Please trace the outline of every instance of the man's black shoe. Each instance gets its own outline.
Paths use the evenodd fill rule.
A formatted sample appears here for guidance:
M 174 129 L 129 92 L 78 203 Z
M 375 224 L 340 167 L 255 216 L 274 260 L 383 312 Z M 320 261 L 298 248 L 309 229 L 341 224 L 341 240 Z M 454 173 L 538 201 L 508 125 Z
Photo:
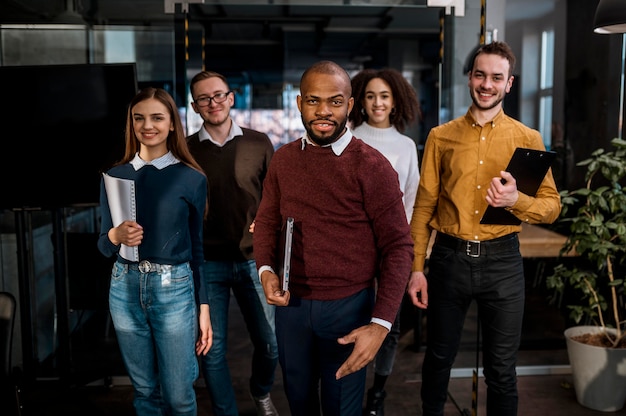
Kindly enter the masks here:
M 374 391 L 370 388 L 367 393 L 367 397 L 366 416 L 384 416 L 384 400 L 386 396 L 386 391 Z

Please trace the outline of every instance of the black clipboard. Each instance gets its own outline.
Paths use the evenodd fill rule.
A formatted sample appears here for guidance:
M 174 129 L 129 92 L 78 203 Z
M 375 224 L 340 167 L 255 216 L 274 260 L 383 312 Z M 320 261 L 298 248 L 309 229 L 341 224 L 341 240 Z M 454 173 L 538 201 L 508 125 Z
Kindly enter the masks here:
M 555 159 L 557 153 L 553 151 L 545 151 L 520 147 L 516 149 L 505 171 L 509 172 L 516 180 L 518 190 L 523 193 L 531 196 L 535 195 L 544 178 Z M 496 207 L 488 206 L 480 222 L 482 224 L 520 225 L 521 221 L 510 212 L 501 207 Z

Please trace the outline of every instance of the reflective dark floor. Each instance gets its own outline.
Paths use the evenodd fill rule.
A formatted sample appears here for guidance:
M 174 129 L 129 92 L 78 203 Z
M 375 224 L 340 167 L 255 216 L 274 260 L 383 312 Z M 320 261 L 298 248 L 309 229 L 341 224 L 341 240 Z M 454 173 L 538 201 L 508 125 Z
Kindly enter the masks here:
M 111 358 L 96 350 L 88 354 L 93 363 L 99 363 L 97 373 L 108 369 L 110 376 L 89 380 L 87 376 L 75 377 L 81 380 L 70 386 L 61 387 L 58 381 L 39 380 L 31 387 L 22 392 L 23 416 L 74 416 L 120 416 L 133 415 L 131 388 L 118 362 L 111 365 Z M 539 349 L 531 342 L 520 353 L 518 370 L 519 378 L 519 415 L 558 416 L 626 415 L 626 409 L 612 413 L 590 410 L 577 403 L 573 387 L 565 350 L 561 348 Z M 397 355 L 393 374 L 389 378 L 386 388 L 385 416 L 421 415 L 419 391 L 421 383 L 420 372 L 423 355 L 422 336 L 415 336 L 417 325 L 413 325 L 419 317 L 412 312 L 403 315 L 403 332 Z M 238 309 L 235 305 L 231 309 L 231 318 L 229 338 L 229 359 L 241 416 L 255 416 L 256 412 L 247 388 L 252 348 Z M 466 325 L 466 338 L 454 369 L 449 388 L 449 397 L 445 415 L 472 415 L 472 370 L 476 367 L 475 337 L 475 326 L 469 321 Z M 280 414 L 284 416 L 289 414 L 279 367 L 272 398 Z M 198 416 L 212 415 L 209 399 L 201 378 L 196 387 L 199 406 Z M 478 381 L 477 415 L 485 415 L 485 385 L 482 376 Z M 372 377 L 371 367 L 368 371 L 368 388 Z

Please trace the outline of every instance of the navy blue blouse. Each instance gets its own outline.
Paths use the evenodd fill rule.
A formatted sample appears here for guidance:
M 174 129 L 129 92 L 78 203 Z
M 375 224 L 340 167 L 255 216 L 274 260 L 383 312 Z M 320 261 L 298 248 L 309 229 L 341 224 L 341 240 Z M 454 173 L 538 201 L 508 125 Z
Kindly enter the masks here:
M 143 227 L 144 237 L 138 248 L 140 261 L 145 260 L 160 264 L 179 264 L 189 261 L 192 269 L 197 298 L 201 304 L 208 304 L 206 293 L 202 290 L 199 269 L 204 260 L 202 243 L 203 217 L 207 195 L 207 181 L 204 175 L 180 162 L 169 153 L 147 164 L 137 157 L 130 163 L 113 167 L 107 171 L 108 176 L 133 180 L 135 184 L 136 210 L 136 221 Z M 108 237 L 108 232 L 113 226 L 104 180 L 101 180 L 100 193 L 101 227 L 98 243 L 99 250 L 107 257 L 116 255 L 119 262 L 132 263 L 119 255 L 120 246 L 112 243 Z

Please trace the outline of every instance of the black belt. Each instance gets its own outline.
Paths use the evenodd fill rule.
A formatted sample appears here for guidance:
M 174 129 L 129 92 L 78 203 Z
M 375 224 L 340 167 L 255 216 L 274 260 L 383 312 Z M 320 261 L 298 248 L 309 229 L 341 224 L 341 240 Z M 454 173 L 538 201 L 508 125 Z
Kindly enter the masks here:
M 489 240 L 480 241 L 468 240 L 464 240 L 445 234 L 437 232 L 435 244 L 463 253 L 471 257 L 478 257 L 486 255 L 518 249 L 519 245 L 517 233 L 512 233 L 504 236 Z
M 148 260 L 144 260 L 138 263 L 131 263 L 127 265 L 129 270 L 137 270 L 143 273 L 155 272 L 162 273 L 166 272 L 171 271 L 173 266 L 168 264 L 160 264 L 152 263 Z

